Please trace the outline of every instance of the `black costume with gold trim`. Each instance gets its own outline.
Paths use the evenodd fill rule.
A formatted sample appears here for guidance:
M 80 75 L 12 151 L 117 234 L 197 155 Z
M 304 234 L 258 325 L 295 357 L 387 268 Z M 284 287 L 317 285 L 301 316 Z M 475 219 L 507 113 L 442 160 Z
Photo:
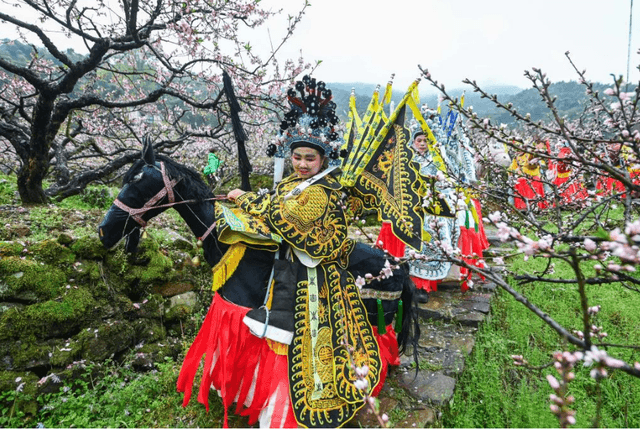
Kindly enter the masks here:
M 346 269 L 355 242 L 347 237 L 347 221 L 345 217 L 342 186 L 333 176 L 328 175 L 318 180 L 295 197 L 285 200 L 285 196 L 304 180 L 293 175 L 280 182 L 273 194 L 246 193 L 235 200 L 239 207 L 253 215 L 263 218 L 272 230 L 293 248 L 316 260 L 316 267 L 298 266 L 294 316 L 294 338 L 288 349 L 291 400 L 298 424 L 307 427 L 336 427 L 345 423 L 364 405 L 362 392 L 353 385 L 356 378 L 354 367 L 368 366 L 369 372 L 366 377 L 369 392 L 379 383 L 381 363 L 379 348 L 353 276 Z

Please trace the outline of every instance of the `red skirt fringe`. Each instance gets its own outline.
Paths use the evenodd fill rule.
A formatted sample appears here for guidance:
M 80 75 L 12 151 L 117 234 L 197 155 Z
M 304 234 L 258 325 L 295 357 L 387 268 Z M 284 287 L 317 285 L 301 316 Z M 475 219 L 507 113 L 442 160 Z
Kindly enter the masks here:
M 474 205 L 478 216 L 478 231 L 473 228 L 460 227 L 460 237 L 458 246 L 461 250 L 462 258 L 467 264 L 481 268 L 485 267 L 483 260 L 483 251 L 490 246 L 483 226 L 481 205 L 480 201 L 476 199 L 471 199 Z M 462 279 L 461 288 L 463 292 L 468 290 L 467 282 L 471 274 L 467 268 L 461 267 L 460 274 Z M 484 280 L 484 276 L 480 276 Z
M 379 346 L 382 365 L 380 373 L 380 381 L 371 394 L 373 398 L 378 396 L 384 384 L 388 371 L 389 366 L 396 366 L 400 365 L 399 353 L 396 333 L 392 323 L 386 327 L 386 334 L 382 335 L 379 334 L 377 326 L 372 327 Z
M 254 425 L 259 418 L 262 424 L 270 427 L 291 428 L 298 427 L 293 411 L 289 394 L 289 385 L 287 355 L 280 355 L 272 350 L 266 340 L 253 336 L 242 320 L 249 309 L 226 301 L 220 295 L 216 294 L 199 332 L 185 357 L 177 382 L 177 392 L 184 392 L 183 407 L 188 404 L 192 394 L 193 384 L 201 362 L 204 356 L 204 367 L 197 400 L 209 409 L 208 397 L 211 388 L 216 389 L 221 398 L 225 411 L 224 427 L 227 428 L 228 408 L 236 402 L 235 414 L 249 417 L 249 425 Z M 380 382 L 374 389 L 373 396 L 377 396 L 383 385 L 390 365 L 396 366 L 400 364 L 397 340 L 393 325 L 388 325 L 386 334 L 378 335 L 377 326 L 373 328 L 380 350 L 382 365 Z
M 582 183 L 578 182 L 574 179 L 568 184 L 565 183 L 571 178 L 568 177 L 564 178 L 557 178 L 554 182 L 558 189 L 563 190 L 560 194 L 565 204 L 567 204 L 583 200 L 587 198 L 588 194 L 586 189 Z
M 264 410 L 267 415 L 262 417 L 270 427 L 278 427 L 293 428 L 297 427 L 289 395 L 287 355 L 277 355 L 269 346 L 266 340 L 253 336 L 242 320 L 249 309 L 230 303 L 217 294 L 213 298 L 212 304 L 199 332 L 185 357 L 177 383 L 177 390 L 184 393 L 183 407 L 187 405 L 191 396 L 193 383 L 201 361 L 204 355 L 204 367 L 197 400 L 208 408 L 208 396 L 211 388 L 216 389 L 222 400 L 225 411 L 225 427 L 227 427 L 228 408 L 236 402 L 236 414 L 249 417 L 249 425 L 255 424 Z
M 620 193 L 625 191 L 624 185 L 619 181 L 611 177 L 602 177 L 602 176 L 598 178 L 596 185 L 596 189 L 602 191 L 606 195 L 610 195 Z
M 544 200 L 544 188 L 543 183 L 536 178 L 532 177 L 520 177 L 516 183 L 515 188 L 515 193 L 514 204 L 517 209 L 527 209 L 527 203 L 522 199 L 533 200 L 538 199 L 538 208 L 543 209 L 547 207 L 547 204 Z

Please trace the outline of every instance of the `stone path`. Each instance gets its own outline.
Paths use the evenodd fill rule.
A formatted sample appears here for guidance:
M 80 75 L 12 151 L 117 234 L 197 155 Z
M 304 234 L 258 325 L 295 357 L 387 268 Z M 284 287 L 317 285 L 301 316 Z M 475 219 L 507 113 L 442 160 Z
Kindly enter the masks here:
M 393 428 L 411 428 L 440 427 L 439 418 L 453 397 L 457 378 L 464 370 L 465 360 L 472 351 L 475 343 L 475 335 L 480 324 L 490 316 L 491 300 L 496 288 L 495 284 L 474 277 L 474 287 L 463 294 L 457 283 L 439 285 L 438 291 L 430 293 L 429 303 L 419 305 L 421 339 L 417 349 L 419 368 L 416 373 L 413 355 L 410 351 L 401 357 L 401 365 L 390 370 L 387 380 L 378 398 L 383 412 L 390 413 Z M 366 428 L 379 427 L 376 417 L 363 409 L 352 422 L 353 426 Z M 491 228 L 486 228 L 486 234 L 493 247 L 486 251 L 487 255 L 506 251 Z

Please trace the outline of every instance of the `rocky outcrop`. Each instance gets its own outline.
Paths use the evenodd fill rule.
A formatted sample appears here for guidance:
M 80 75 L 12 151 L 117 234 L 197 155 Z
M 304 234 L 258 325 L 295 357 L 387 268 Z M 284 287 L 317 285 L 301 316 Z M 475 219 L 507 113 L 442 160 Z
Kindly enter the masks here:
M 122 244 L 110 251 L 104 249 L 97 236 L 74 238 L 62 233 L 57 239 L 32 243 L 22 239 L 0 241 L 0 391 L 14 390 L 18 379 L 24 383 L 24 392 L 37 394 L 53 392 L 86 372 L 82 370 L 86 363 L 101 363 L 108 359 L 127 360 L 141 370 L 148 370 L 166 357 L 178 358 L 183 348 L 180 338 L 186 333 L 193 334 L 203 318 L 195 314 L 209 305 L 212 296 L 209 286 L 211 275 L 209 266 L 197 267 L 189 263 L 196 250 L 187 239 L 175 240 L 180 246 L 160 246 L 158 241 L 150 237 L 140 242 L 140 251 L 135 255 L 126 255 Z M 25 404 L 19 407 L 25 412 L 34 406 Z

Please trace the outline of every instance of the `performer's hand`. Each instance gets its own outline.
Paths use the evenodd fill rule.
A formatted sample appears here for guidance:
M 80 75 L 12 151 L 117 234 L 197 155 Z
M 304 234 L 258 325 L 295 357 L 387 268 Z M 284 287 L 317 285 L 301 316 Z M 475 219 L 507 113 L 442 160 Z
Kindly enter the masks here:
M 234 189 L 227 194 L 227 197 L 228 199 L 233 201 L 240 196 L 246 192 L 240 189 Z

